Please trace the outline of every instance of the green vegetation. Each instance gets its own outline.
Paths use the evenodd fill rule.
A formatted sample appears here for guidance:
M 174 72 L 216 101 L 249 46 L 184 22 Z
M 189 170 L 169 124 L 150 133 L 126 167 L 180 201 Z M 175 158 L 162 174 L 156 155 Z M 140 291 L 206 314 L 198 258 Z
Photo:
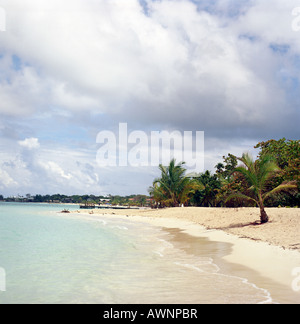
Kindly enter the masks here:
M 200 186 L 191 200 L 191 204 L 195 206 L 211 207 L 215 207 L 218 206 L 218 202 L 217 197 L 219 191 L 222 185 L 222 183 L 217 174 L 211 174 L 211 171 L 207 171 L 195 178 L 199 185 Z
M 9 197 L 2 200 L 9 202 L 22 202 L 45 203 L 68 203 L 81 204 L 85 205 L 90 206 L 101 204 L 105 204 L 115 206 L 117 205 L 122 206 L 130 206 L 147 207 L 151 207 L 151 200 L 149 196 L 143 195 L 132 195 L 123 197 L 119 196 L 114 196 L 110 195 L 107 197 L 103 196 L 87 195 L 74 195 L 70 196 L 58 194 L 52 195 L 39 195 L 32 196 L 29 194 L 24 197 L 20 196 L 16 197 Z
M 300 196 L 299 192 L 300 184 L 300 140 L 293 141 L 284 139 L 278 141 L 272 140 L 265 142 L 258 143 L 255 147 L 261 149 L 255 161 L 250 155 L 245 153 L 240 159 L 232 154 L 223 157 L 224 162 L 217 163 L 215 175 L 208 171 L 198 175 L 188 176 L 184 167 L 184 162 L 177 164 L 175 160 L 171 161 L 169 166 L 159 166 L 161 173 L 161 177 L 154 180 L 153 184 L 149 189 L 150 196 L 153 198 L 156 207 L 173 207 L 183 205 L 209 207 L 251 207 L 256 206 L 260 207 L 261 222 L 264 223 L 268 222 L 268 216 L 264 207 L 296 207 L 300 206 Z M 239 161 L 243 163 L 238 167 Z
M 273 185 L 275 186 L 283 182 L 296 181 L 298 189 L 296 193 L 291 195 L 282 195 L 273 200 L 271 199 L 268 200 L 268 204 L 271 206 L 300 206 L 300 141 L 298 140 L 293 141 L 284 139 L 276 141 L 272 140 L 265 142 L 258 143 L 256 147 L 261 149 L 259 156 L 259 160 L 265 155 L 270 155 L 274 157 L 277 163 L 281 170 L 282 171 L 276 174 L 273 180 Z
M 149 190 L 150 196 L 152 196 L 157 206 L 162 207 L 173 207 L 184 204 L 188 204 L 189 201 L 195 193 L 195 192 L 201 188 L 201 184 L 193 179 L 189 178 L 186 174 L 186 170 L 184 167 L 184 162 L 177 164 L 176 163 L 175 159 L 173 159 L 168 166 L 164 166 L 160 165 L 159 168 L 161 172 L 161 177 L 154 180 L 153 185 Z
M 284 191 L 292 190 L 297 188 L 295 181 L 284 182 L 279 184 L 274 189 L 272 178 L 274 178 L 275 174 L 281 171 L 273 157 L 269 155 L 262 155 L 260 159 L 254 161 L 250 154 L 243 154 L 242 158 L 238 159 L 244 164 L 233 171 L 240 174 L 241 174 L 245 180 L 245 184 L 243 187 L 242 192 L 236 192 L 229 195 L 225 201 L 228 201 L 234 198 L 251 203 L 251 202 L 257 205 L 260 209 L 261 223 L 266 223 L 269 219 L 265 209 L 265 200 L 270 197 Z

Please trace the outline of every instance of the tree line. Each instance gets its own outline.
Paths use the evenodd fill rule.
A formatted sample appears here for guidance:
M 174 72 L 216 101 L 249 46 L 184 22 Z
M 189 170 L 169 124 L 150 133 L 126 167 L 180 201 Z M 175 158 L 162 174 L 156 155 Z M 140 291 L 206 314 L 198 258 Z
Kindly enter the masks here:
M 256 160 L 249 153 L 245 153 L 240 158 L 230 153 L 223 157 L 223 162 L 218 163 L 215 167 L 215 172 L 207 171 L 197 175 L 188 175 L 183 161 L 178 163 L 173 159 L 168 166 L 159 166 L 162 175 L 154 180 L 149 192 L 154 201 L 155 207 L 195 206 L 204 207 L 251 207 L 256 206 L 260 208 L 261 216 L 261 223 L 268 222 L 268 217 L 264 207 L 295 207 L 300 206 L 300 140 L 288 140 L 284 138 L 279 140 L 271 140 L 259 143 L 254 147 L 260 150 Z
M 21 202 L 44 203 L 63 203 L 86 204 L 94 205 L 103 204 L 108 204 L 114 206 L 118 205 L 123 206 L 128 206 L 151 207 L 151 200 L 149 196 L 143 195 L 131 195 L 127 196 L 111 195 L 106 196 L 86 195 L 71 195 L 71 196 L 60 194 L 48 195 L 50 194 L 43 195 L 39 194 L 31 196 L 29 193 L 26 197 L 10 197 L 4 198 L 3 195 L 0 195 L 0 201 L 13 202 Z

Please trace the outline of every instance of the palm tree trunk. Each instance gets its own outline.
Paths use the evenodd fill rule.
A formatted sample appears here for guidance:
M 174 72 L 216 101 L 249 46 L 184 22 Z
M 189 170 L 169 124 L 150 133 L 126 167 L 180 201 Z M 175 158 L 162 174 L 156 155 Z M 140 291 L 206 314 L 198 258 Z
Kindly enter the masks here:
M 262 224 L 267 223 L 269 220 L 269 218 L 264 208 L 265 207 L 261 208 L 260 207 L 260 211 L 261 215 L 260 214 L 261 222 Z
M 259 200 L 260 214 L 261 224 L 264 224 L 268 222 L 269 220 L 269 218 L 265 210 L 263 200 L 261 196 L 260 195 Z

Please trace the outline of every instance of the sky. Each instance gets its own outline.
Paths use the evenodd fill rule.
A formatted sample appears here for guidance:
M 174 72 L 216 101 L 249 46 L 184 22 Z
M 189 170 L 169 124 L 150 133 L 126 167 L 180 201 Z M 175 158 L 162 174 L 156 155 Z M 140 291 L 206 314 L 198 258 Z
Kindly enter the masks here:
M 204 168 L 213 171 L 216 164 L 223 161 L 222 157 L 230 153 L 240 156 L 246 151 L 258 154 L 253 148 L 258 142 L 279 138 L 299 139 L 300 103 L 300 2 L 295 0 L 92 0 L 0 0 L 0 194 L 5 196 L 32 194 L 76 194 L 115 195 L 146 194 L 148 188 L 159 174 L 158 167 L 151 165 L 110 166 L 99 162 L 99 150 L 107 142 L 97 143 L 98 132 L 109 132 L 119 138 L 119 125 L 126 122 L 129 134 L 146 134 L 150 137 L 151 132 L 204 132 Z M 137 141 L 141 152 L 150 149 Z M 117 139 L 117 150 L 121 146 Z

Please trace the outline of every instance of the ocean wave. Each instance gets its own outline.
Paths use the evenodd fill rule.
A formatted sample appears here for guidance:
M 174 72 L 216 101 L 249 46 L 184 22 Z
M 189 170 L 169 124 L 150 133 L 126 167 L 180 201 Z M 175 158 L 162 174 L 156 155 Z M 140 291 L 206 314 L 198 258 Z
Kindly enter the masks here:
M 98 222 L 105 226 L 108 224 L 107 221 L 103 220 L 97 220 L 97 222 Z
M 113 225 L 115 226 L 110 226 L 111 229 L 114 229 L 127 230 L 125 231 L 129 230 L 128 227 L 120 225 Z

